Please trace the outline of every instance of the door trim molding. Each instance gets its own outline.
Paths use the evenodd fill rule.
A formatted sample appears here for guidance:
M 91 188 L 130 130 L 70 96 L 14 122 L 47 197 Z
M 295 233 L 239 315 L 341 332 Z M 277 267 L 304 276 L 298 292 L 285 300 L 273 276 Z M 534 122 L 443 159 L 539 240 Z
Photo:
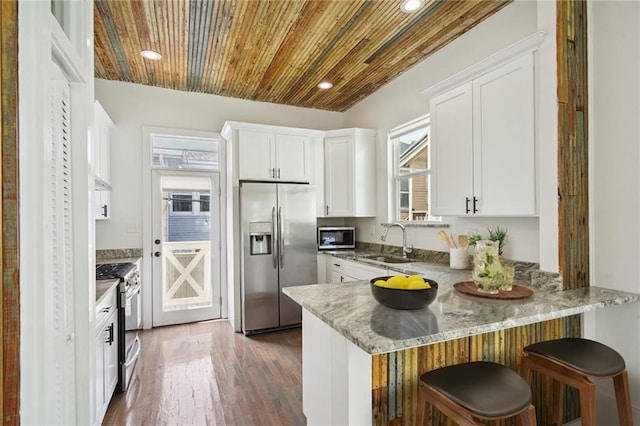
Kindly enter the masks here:
M 143 276 L 151 276 L 153 249 L 153 230 L 151 218 L 152 212 L 152 164 L 151 135 L 158 134 L 216 139 L 220 140 L 219 151 L 220 198 L 220 271 L 222 305 L 221 310 L 221 318 L 228 318 L 228 287 L 227 256 L 227 209 L 222 208 L 227 197 L 227 154 L 225 141 L 218 132 L 195 130 L 190 130 L 152 126 L 142 126 L 142 153 L 142 222 L 143 254 L 141 267 Z M 148 291 L 142 291 L 142 329 L 151 329 L 153 324 L 152 317 L 153 305 L 152 293 Z

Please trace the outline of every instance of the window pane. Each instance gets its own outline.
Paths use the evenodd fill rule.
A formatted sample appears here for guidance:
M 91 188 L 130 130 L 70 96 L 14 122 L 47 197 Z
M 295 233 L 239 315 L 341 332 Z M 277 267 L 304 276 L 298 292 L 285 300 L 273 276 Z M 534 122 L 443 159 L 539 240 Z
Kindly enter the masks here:
M 411 179 L 410 191 L 411 197 L 411 220 L 426 220 L 428 213 L 428 199 L 427 176 L 421 176 Z
M 209 212 L 210 210 L 210 195 L 206 195 L 202 194 L 200 196 L 200 212 Z
M 392 135 L 391 141 L 396 154 L 393 166 L 395 182 L 393 188 L 396 210 L 394 220 L 414 221 L 441 220 L 431 216 L 429 210 L 430 166 L 430 129 L 428 117 L 422 117 L 390 131 Z M 408 128 L 416 129 L 406 133 L 402 133 Z
M 193 204 L 192 201 L 192 194 L 173 194 L 171 198 L 172 204 L 172 212 L 191 212 Z
M 398 184 L 399 190 L 397 196 L 397 209 L 396 216 L 399 220 L 418 221 L 427 220 L 429 216 L 429 206 L 428 202 L 429 196 L 428 191 L 429 175 L 413 176 L 413 178 L 398 178 Z
M 212 139 L 184 138 L 159 135 L 153 135 L 152 140 L 153 167 L 172 168 L 179 168 L 215 170 L 219 170 L 219 141 Z
M 400 207 L 401 211 L 408 211 L 409 207 L 409 193 L 407 192 L 405 193 L 401 192 L 400 195 Z
M 398 142 L 399 161 L 398 168 L 402 174 L 425 170 L 429 168 L 429 154 L 428 156 L 429 134 L 428 129 L 421 129 L 399 137 Z

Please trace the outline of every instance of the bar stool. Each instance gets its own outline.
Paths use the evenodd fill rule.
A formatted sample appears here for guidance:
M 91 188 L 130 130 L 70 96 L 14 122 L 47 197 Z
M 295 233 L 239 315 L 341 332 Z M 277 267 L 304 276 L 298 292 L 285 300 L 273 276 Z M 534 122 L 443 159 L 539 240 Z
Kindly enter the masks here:
M 519 424 L 526 426 L 536 426 L 535 409 L 531 403 L 532 395 L 530 386 L 514 371 L 502 365 L 490 362 L 479 361 L 443 367 L 420 375 L 419 385 L 417 425 L 431 425 L 430 406 L 435 407 L 452 420 L 461 425 L 482 425 L 479 419 L 490 420 L 503 419 L 518 415 Z
M 598 342 L 580 338 L 562 338 L 554 340 L 536 343 L 523 348 L 527 356 L 522 358 L 521 373 L 527 382 L 531 384 L 533 370 L 553 378 L 553 419 L 556 425 L 563 425 L 563 400 L 564 384 L 577 388 L 579 393 L 582 426 L 596 426 L 596 409 L 595 386 L 589 378 L 613 378 L 619 421 L 620 425 L 629 426 L 633 425 L 628 379 L 624 360 L 621 355 L 611 348 Z

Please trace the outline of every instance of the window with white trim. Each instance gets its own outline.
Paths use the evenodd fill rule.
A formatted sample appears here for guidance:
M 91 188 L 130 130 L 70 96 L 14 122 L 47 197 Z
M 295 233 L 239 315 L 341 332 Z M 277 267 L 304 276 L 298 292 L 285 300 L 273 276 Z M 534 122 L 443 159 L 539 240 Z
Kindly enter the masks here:
M 418 221 L 440 221 L 442 218 L 432 216 L 430 210 L 430 176 L 431 172 L 430 151 L 430 119 L 428 115 L 419 118 L 390 130 L 389 135 L 390 148 L 392 149 L 392 163 L 390 168 L 393 180 L 390 186 L 390 194 L 392 209 L 392 220 L 405 222 Z
M 205 213 L 208 214 L 210 209 L 210 193 L 191 192 L 187 193 L 170 192 L 166 199 L 169 203 L 171 215 L 197 215 L 201 213 Z

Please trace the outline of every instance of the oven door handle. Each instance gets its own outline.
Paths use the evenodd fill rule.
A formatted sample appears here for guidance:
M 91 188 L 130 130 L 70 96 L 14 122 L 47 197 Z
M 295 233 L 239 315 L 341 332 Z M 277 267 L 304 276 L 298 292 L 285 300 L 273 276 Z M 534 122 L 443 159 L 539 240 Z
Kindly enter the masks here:
M 134 354 L 130 359 L 126 360 L 125 365 L 124 363 L 125 368 L 127 368 L 131 366 L 136 361 L 140 354 L 141 350 L 141 343 L 138 335 L 136 337 L 133 344 L 135 346 L 137 346 L 136 350 Z

